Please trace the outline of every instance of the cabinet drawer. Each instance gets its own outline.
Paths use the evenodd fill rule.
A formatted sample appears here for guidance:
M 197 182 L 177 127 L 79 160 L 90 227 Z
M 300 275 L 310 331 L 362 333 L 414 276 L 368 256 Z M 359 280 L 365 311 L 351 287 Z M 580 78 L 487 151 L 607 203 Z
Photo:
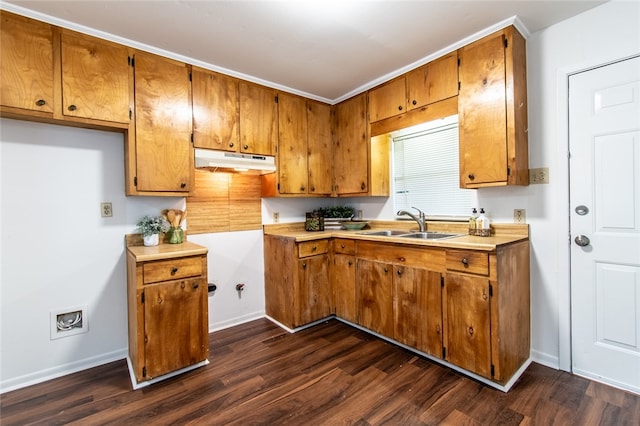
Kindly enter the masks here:
M 447 250 L 446 255 L 446 262 L 447 270 L 465 272 L 480 275 L 489 275 L 489 253 L 467 251 Z
M 355 241 L 347 239 L 335 239 L 333 242 L 333 247 L 334 253 L 347 254 L 355 254 Z
M 202 261 L 201 257 L 191 257 L 187 258 L 179 258 L 159 261 L 146 263 L 143 266 L 143 275 L 145 284 L 163 281 L 179 279 L 190 277 L 199 276 L 203 274 Z
M 300 258 L 320 254 L 327 253 L 328 251 L 329 241 L 326 239 L 322 240 L 317 240 L 298 243 L 299 255 Z

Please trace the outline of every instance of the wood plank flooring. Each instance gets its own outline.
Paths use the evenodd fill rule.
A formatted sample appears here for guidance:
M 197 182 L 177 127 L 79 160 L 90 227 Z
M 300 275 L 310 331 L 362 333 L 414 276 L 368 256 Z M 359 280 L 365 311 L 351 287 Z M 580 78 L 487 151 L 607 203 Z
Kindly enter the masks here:
M 132 391 L 125 360 L 119 361 L 0 395 L 0 421 L 1 425 L 52 425 L 67 424 L 90 425 L 116 424 L 121 425 L 171 424 L 224 425 L 597 425 L 640 425 L 640 397 L 635 395 L 533 363 L 508 394 L 496 390 L 336 320 L 331 320 L 294 334 L 288 334 L 264 318 L 210 335 L 210 364 L 187 373 L 136 391 Z

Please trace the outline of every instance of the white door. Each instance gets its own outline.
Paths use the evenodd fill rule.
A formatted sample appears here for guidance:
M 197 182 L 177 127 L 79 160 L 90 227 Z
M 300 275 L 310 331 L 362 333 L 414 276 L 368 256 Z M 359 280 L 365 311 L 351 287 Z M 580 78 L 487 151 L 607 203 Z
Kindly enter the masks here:
M 640 394 L 640 58 L 634 58 L 571 76 L 569 80 L 569 125 L 570 173 L 572 365 L 574 373 Z

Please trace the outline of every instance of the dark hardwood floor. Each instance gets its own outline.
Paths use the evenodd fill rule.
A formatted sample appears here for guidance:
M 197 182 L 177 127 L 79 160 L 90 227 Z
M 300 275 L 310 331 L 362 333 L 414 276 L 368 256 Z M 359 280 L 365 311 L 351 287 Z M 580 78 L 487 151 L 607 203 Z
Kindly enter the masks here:
M 119 361 L 1 395 L 0 424 L 5 425 L 107 424 L 130 425 L 162 424 L 247 425 L 342 425 L 425 425 L 640 425 L 640 397 L 623 391 L 533 363 L 508 393 L 503 393 L 336 320 L 331 320 L 295 334 L 289 334 L 264 319 L 210 334 L 210 364 L 187 373 L 136 391 L 132 391 L 125 360 Z

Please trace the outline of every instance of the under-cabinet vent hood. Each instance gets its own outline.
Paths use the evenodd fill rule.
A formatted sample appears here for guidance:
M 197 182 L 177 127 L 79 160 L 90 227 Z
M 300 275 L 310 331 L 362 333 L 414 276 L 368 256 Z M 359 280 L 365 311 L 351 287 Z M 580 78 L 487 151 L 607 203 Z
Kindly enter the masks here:
M 195 148 L 195 168 L 219 169 L 223 171 L 247 171 L 255 173 L 266 174 L 276 171 L 274 156 L 269 156 L 254 154 L 248 154 L 201 149 Z

